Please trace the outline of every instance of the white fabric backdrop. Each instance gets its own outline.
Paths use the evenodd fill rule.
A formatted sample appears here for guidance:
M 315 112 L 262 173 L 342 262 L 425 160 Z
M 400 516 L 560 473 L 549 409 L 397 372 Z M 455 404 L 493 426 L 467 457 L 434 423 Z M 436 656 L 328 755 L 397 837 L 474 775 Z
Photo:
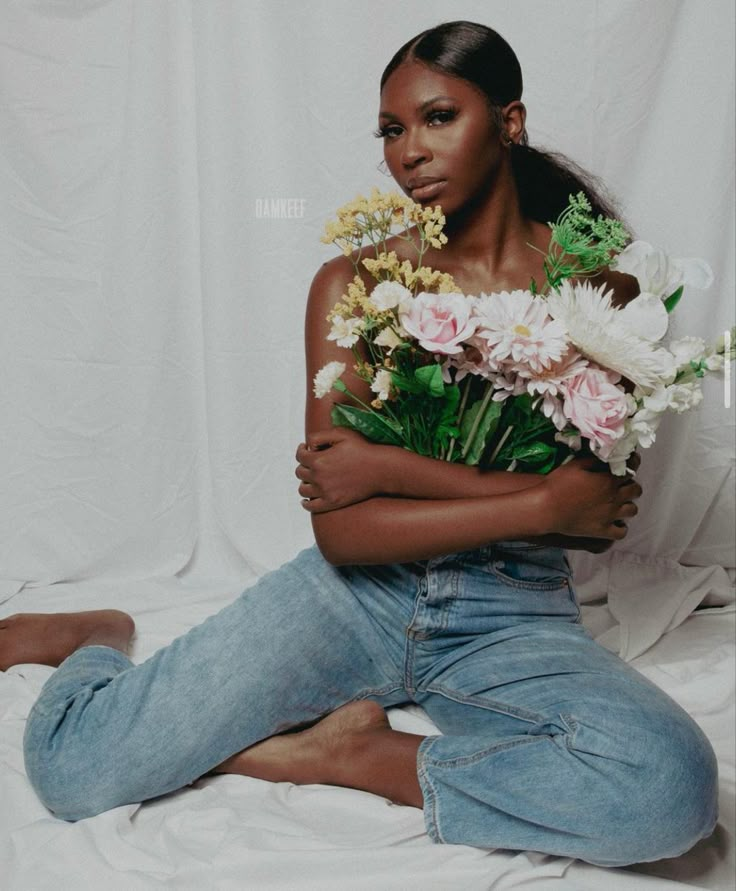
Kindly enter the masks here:
M 705 256 L 713 266 L 717 283 L 708 293 L 689 292 L 678 309 L 675 332 L 714 337 L 734 321 L 734 12 L 731 0 L 516 0 L 371 2 L 259 0 L 4 0 L 0 6 L 0 300 L 0 603 L 20 589 L 93 578 L 124 581 L 166 576 L 240 584 L 265 567 L 274 567 L 312 540 L 296 491 L 293 452 L 303 433 L 302 319 L 310 277 L 333 252 L 318 241 L 324 222 L 337 206 L 373 185 L 391 185 L 376 169 L 382 150 L 374 138 L 380 72 L 406 39 L 440 21 L 464 17 L 492 25 L 511 41 L 523 64 L 531 141 L 562 150 L 607 181 L 637 234 L 679 256 Z M 588 600 L 609 593 L 611 613 L 638 638 L 619 645 L 632 656 L 704 598 L 718 604 L 733 597 L 727 573 L 734 559 L 734 410 L 725 408 L 722 382 L 710 380 L 699 412 L 664 425 L 654 451 L 644 454 L 642 511 L 626 540 L 603 558 L 577 560 Z M 264 217 L 258 202 L 293 198 L 291 218 Z

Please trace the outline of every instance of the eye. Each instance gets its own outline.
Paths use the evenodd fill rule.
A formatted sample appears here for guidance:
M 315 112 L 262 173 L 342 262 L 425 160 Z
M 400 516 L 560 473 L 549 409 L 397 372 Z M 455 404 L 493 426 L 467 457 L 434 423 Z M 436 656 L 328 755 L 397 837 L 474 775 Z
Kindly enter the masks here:
M 400 135 L 401 135 L 402 129 L 399 125 L 393 124 L 381 126 L 374 133 L 375 138 L 393 139 Z
M 429 126 L 436 126 L 446 124 L 452 121 L 457 115 L 457 109 L 436 109 L 429 112 L 426 117 L 426 120 Z

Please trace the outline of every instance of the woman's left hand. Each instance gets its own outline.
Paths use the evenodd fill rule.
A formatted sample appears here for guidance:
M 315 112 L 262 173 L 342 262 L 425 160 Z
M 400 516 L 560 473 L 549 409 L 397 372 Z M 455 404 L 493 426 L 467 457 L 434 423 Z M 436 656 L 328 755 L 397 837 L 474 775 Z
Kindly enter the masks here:
M 395 447 L 372 444 L 358 433 L 346 428 L 333 428 L 326 431 L 309 434 L 306 443 L 300 443 L 296 453 L 297 467 L 295 473 L 300 482 L 299 489 L 303 507 L 311 513 L 321 513 L 336 510 L 386 492 L 387 450 Z

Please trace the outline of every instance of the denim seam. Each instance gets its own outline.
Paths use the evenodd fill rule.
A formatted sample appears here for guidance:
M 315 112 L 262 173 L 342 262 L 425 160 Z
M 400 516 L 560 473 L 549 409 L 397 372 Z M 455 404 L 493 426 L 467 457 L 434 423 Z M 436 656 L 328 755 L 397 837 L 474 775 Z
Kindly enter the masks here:
M 550 741 L 548 737 L 542 736 L 526 736 L 494 745 L 470 754 L 447 759 L 437 759 L 425 754 L 425 762 L 440 769 L 462 767 L 474 764 L 495 753 L 509 750 L 520 746 Z
M 131 666 L 131 661 L 124 653 L 104 645 L 91 645 L 79 649 L 70 655 L 48 679 L 45 683 L 31 711 L 41 716 L 46 717 L 65 712 L 68 708 L 68 700 L 59 703 L 55 694 L 54 701 L 50 707 L 44 702 L 44 692 L 47 686 L 57 687 L 62 683 L 79 683 L 85 680 L 87 670 L 91 667 L 98 669 L 112 668 L 114 674 L 118 674 Z M 93 649 L 104 652 L 94 654 L 86 652 Z M 56 681 L 62 671 L 62 680 Z
M 579 726 L 578 722 L 570 713 L 561 713 L 560 717 L 569 728 L 569 733 L 564 734 L 566 747 L 570 750 L 573 751 L 575 747 L 575 742 Z
M 348 702 L 353 702 L 362 701 L 373 696 L 385 696 L 397 691 L 404 689 L 404 685 L 400 683 L 398 684 L 388 684 L 383 687 L 377 688 L 369 688 L 362 691 L 358 694 L 351 698 Z
M 564 588 L 570 589 L 570 579 L 566 576 L 555 576 L 551 580 L 546 582 L 529 580 L 519 580 L 505 574 L 498 569 L 493 562 L 488 565 L 488 571 L 505 584 L 517 589 L 544 592 L 560 590 Z
M 530 724 L 538 724 L 546 721 L 546 716 L 483 697 L 463 694 L 440 685 L 431 684 L 425 688 L 422 688 L 416 692 L 438 694 L 452 701 L 477 707 L 522 720 Z
M 423 808 L 425 827 L 432 841 L 439 843 L 445 842 L 439 823 L 439 815 L 438 811 L 439 797 L 436 789 L 426 768 L 425 763 L 429 758 L 427 751 L 438 737 L 426 737 L 420 744 L 417 754 L 417 774 L 423 794 Z

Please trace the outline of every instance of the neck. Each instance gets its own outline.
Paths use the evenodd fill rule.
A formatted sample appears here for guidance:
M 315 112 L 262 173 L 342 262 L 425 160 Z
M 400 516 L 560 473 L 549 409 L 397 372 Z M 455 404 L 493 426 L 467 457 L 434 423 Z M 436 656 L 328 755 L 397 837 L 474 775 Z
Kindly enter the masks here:
M 447 235 L 453 255 L 461 255 L 468 260 L 481 260 L 489 271 L 501 269 L 514 257 L 521 245 L 526 245 L 531 239 L 531 224 L 521 213 L 515 184 L 510 169 L 505 175 L 501 175 L 482 198 L 452 215 L 447 221 L 444 230 Z

